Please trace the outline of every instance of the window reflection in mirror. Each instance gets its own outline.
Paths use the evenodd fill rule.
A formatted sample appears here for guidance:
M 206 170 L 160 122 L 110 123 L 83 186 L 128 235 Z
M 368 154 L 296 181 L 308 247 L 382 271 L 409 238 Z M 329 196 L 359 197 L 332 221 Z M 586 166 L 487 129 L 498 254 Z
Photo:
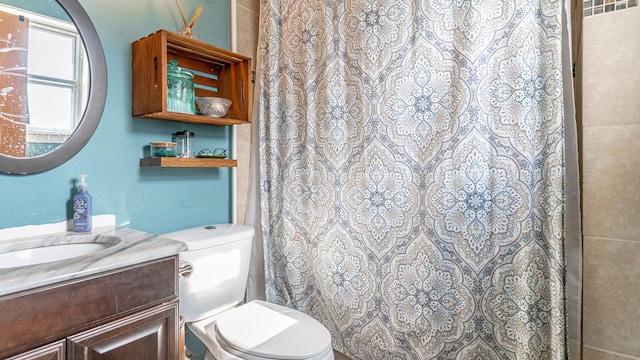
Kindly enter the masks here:
M 87 101 L 89 80 L 87 59 L 82 41 L 74 24 L 70 21 L 0 4 L 0 88 L 0 153 L 16 157 L 31 157 L 45 154 L 53 150 L 66 140 L 72 134 L 81 118 Z

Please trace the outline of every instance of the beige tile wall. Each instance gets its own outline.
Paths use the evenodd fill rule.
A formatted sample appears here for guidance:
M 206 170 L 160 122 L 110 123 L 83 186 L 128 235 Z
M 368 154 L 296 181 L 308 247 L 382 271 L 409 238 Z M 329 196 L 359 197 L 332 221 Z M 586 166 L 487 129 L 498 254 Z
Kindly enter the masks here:
M 583 149 L 582 153 L 583 177 L 584 290 L 583 299 L 583 360 L 609 360 L 640 359 L 640 64 L 640 41 L 629 34 L 637 34 L 640 23 L 640 7 L 585 18 L 583 25 Z
M 237 0 L 236 8 L 237 34 L 237 52 L 241 54 L 252 58 L 252 65 L 255 71 L 256 61 L 256 53 L 258 37 L 259 13 L 259 0 Z M 247 191 L 249 183 L 249 170 L 251 138 L 251 125 L 242 125 L 236 126 L 236 157 L 238 161 L 238 165 L 236 169 L 236 222 L 241 224 L 245 223 L 245 218 L 247 206 Z

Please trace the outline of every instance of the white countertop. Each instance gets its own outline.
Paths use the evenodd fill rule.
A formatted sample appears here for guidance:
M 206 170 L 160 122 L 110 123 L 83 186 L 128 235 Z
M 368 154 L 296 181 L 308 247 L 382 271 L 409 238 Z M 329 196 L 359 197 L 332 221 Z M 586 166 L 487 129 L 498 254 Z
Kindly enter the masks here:
M 89 233 L 82 233 L 66 232 L 28 238 L 6 240 L 0 241 L 0 253 L 45 245 L 55 245 L 73 243 L 101 242 L 118 243 L 107 248 L 88 255 L 47 263 L 12 268 L 0 269 L 0 296 L 96 274 L 109 271 L 128 266 L 175 255 L 188 248 L 184 243 L 128 228 L 107 227 L 95 229 Z

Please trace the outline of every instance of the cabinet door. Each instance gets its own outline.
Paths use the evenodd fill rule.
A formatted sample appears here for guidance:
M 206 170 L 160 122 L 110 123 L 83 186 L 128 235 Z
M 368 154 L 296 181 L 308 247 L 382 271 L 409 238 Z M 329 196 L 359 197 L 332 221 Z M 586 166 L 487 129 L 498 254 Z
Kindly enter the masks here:
M 173 360 L 178 358 L 178 301 L 157 306 L 102 326 L 69 337 L 67 344 L 67 360 L 137 360 L 141 359 L 150 360 Z
M 33 350 L 8 358 L 7 360 L 63 360 L 65 357 L 65 340 L 61 340 L 54 343 L 49 344 Z

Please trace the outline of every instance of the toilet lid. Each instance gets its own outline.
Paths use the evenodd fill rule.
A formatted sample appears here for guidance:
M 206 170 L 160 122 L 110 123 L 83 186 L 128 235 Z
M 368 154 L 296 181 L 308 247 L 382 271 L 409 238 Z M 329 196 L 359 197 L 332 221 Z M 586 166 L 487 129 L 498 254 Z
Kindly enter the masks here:
M 270 359 L 306 359 L 315 357 L 331 349 L 331 340 L 329 332 L 321 323 L 307 315 L 295 310 L 274 304 L 256 300 L 218 315 L 216 322 L 216 334 L 219 343 L 223 346 L 258 357 Z

